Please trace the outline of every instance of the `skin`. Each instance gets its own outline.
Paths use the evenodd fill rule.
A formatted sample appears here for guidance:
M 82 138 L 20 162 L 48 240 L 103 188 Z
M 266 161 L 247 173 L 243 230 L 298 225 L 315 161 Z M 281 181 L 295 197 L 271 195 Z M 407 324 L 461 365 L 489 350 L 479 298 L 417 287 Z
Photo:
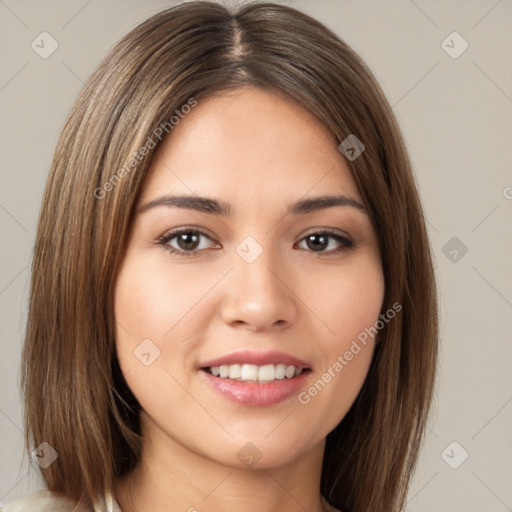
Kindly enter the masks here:
M 114 494 L 124 512 L 187 510 L 266 512 L 278 510 L 322 512 L 319 482 L 326 435 L 344 418 L 364 383 L 374 351 L 374 341 L 371 337 L 365 347 L 305 406 L 294 396 L 272 406 L 256 407 L 233 403 L 210 387 L 200 375 L 199 364 L 241 349 L 259 351 L 278 350 L 307 361 L 312 369 L 301 391 L 306 390 L 347 351 L 360 332 L 377 322 L 384 298 L 384 282 L 377 238 L 367 213 L 351 206 L 338 206 L 298 215 L 285 214 L 292 203 L 307 197 L 343 194 L 363 203 L 348 166 L 330 134 L 315 117 L 284 96 L 248 87 L 200 100 L 163 141 L 152 162 L 136 209 L 163 195 L 187 194 L 219 199 L 232 205 L 229 218 L 176 207 L 157 206 L 135 215 L 115 289 L 115 314 L 119 325 L 115 341 L 118 358 L 128 384 L 141 405 L 143 444 L 141 461 L 132 474 L 116 482 Z M 197 256 L 171 255 L 157 239 L 180 226 L 200 229 L 208 234 L 196 242 Z M 327 227 L 355 242 L 353 247 L 334 254 L 342 244 L 330 236 L 318 250 L 304 238 Z M 249 265 L 235 250 L 248 235 L 254 238 L 264 251 Z M 133 355 L 143 339 L 151 339 L 161 354 L 147 367 Z M 262 458 L 249 468 L 236 455 L 248 441 L 256 447 Z M 184 252 L 188 246 L 175 237 L 166 244 Z

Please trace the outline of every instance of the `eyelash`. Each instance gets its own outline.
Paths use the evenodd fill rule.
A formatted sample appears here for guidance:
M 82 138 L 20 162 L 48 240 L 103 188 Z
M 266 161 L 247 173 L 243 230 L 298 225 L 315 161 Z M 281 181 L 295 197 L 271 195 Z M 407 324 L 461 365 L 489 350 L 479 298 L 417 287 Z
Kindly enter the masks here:
M 199 229 L 185 228 L 181 228 L 165 234 L 159 238 L 157 243 L 165 248 L 171 254 L 184 257 L 196 257 L 203 249 L 199 249 L 188 251 L 179 250 L 168 245 L 171 240 L 182 234 L 189 233 L 198 234 L 210 239 L 210 236 L 206 233 Z M 353 248 L 354 244 L 350 239 L 330 230 L 322 230 L 309 233 L 300 240 L 300 242 L 304 241 L 308 236 L 317 235 L 324 236 L 326 235 L 337 240 L 341 244 L 339 248 L 326 252 L 322 251 L 316 252 L 320 257 L 323 255 L 335 255 Z M 315 253 L 315 251 L 308 251 L 309 252 Z

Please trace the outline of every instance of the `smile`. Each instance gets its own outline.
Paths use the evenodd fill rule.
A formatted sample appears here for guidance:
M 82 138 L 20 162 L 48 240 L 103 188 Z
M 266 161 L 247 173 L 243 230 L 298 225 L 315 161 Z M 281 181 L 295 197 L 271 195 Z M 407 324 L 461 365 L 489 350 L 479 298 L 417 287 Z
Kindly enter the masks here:
M 274 351 L 264 353 L 244 350 L 235 352 L 220 358 L 205 362 L 199 366 L 200 373 L 206 381 L 209 387 L 225 398 L 240 405 L 261 407 L 273 405 L 283 401 L 298 393 L 305 383 L 312 371 L 308 363 L 288 354 Z
M 304 369 L 291 365 L 279 364 L 268 364 L 261 366 L 250 364 L 233 364 L 227 365 L 209 367 L 205 369 L 214 376 L 224 379 L 228 379 L 246 382 L 258 382 L 262 383 L 271 382 L 276 380 L 289 379 L 299 376 Z

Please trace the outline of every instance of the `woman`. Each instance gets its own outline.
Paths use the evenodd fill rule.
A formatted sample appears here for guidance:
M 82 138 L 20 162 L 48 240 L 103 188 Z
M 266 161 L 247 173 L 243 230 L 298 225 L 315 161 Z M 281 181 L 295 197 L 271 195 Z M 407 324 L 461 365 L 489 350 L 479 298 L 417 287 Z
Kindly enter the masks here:
M 196 510 L 389 512 L 402 510 L 421 444 L 434 389 L 438 340 L 435 282 L 423 215 L 404 142 L 389 105 L 370 71 L 350 48 L 320 23 L 292 8 L 266 2 L 248 4 L 232 10 L 210 2 L 188 2 L 154 15 L 123 38 L 89 79 L 76 102 L 60 137 L 42 204 L 34 254 L 30 306 L 22 369 L 27 445 L 49 488 L 10 504 L 3 510 L 77 510 L 141 511 Z

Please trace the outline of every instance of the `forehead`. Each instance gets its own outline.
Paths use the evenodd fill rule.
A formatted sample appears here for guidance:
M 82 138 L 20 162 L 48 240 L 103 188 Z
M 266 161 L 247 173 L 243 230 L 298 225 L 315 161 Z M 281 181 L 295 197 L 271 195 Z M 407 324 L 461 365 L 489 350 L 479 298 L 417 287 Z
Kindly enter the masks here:
M 199 100 L 197 106 L 182 118 L 160 145 L 151 163 L 141 198 L 145 201 L 163 193 L 192 193 L 226 198 L 229 202 L 244 201 L 257 205 L 278 198 L 298 198 L 307 194 L 322 195 L 337 192 L 360 198 L 358 191 L 345 160 L 338 150 L 334 138 L 316 117 L 293 101 L 283 95 L 248 87 Z

